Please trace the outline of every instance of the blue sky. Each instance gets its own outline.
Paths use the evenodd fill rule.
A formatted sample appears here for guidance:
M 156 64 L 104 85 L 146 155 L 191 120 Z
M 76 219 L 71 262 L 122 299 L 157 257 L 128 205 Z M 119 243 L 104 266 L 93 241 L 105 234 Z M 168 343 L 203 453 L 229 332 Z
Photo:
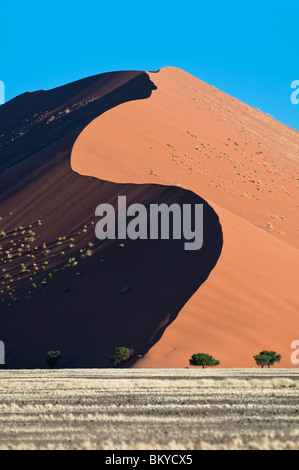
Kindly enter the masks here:
M 5 83 L 6 101 L 23 92 L 52 88 L 88 76 L 108 71 L 130 69 L 155 70 L 168 65 L 179 67 L 223 91 L 269 114 L 299 131 L 299 106 L 291 103 L 291 82 L 299 79 L 298 17 L 299 13 L 299 0 L 288 1 L 264 0 L 243 2 L 237 1 L 193 1 L 189 2 L 163 1 L 90 1 L 80 2 L 64 0 L 47 2 L 4 0 L 0 8 L 1 26 L 0 30 L 1 46 L 0 79 Z

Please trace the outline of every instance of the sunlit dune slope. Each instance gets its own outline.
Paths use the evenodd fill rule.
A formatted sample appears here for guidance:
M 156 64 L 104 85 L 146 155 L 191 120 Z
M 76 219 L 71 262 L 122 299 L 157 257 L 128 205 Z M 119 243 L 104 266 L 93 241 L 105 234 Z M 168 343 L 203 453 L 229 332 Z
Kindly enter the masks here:
M 252 356 L 262 349 L 275 349 L 283 355 L 281 366 L 290 367 L 290 345 L 299 330 L 299 307 L 297 288 L 299 253 L 298 248 L 298 153 L 299 137 L 297 132 L 178 69 L 167 68 L 149 75 L 156 88 L 149 99 L 124 103 L 100 116 L 85 128 L 74 145 L 71 160 L 72 169 L 80 174 L 118 183 L 176 185 L 190 190 L 207 200 L 219 216 L 223 231 L 224 245 L 219 261 L 207 280 L 194 294 L 162 337 L 136 365 L 140 367 L 183 367 L 188 365 L 188 359 L 194 352 L 209 352 L 221 361 L 222 367 L 254 366 Z

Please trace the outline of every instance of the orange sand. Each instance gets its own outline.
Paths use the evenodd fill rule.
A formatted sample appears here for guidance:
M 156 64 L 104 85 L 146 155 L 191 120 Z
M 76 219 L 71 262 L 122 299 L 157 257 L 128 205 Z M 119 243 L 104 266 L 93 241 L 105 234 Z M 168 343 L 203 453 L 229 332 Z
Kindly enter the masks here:
M 188 367 L 188 358 L 195 352 L 208 352 L 221 361 L 221 367 L 254 367 L 252 356 L 262 349 L 274 349 L 283 355 L 281 367 L 290 367 L 290 343 L 299 337 L 299 307 L 297 287 L 299 256 L 298 245 L 298 188 L 297 184 L 299 136 L 297 132 L 178 69 L 167 68 L 149 75 L 156 88 L 149 99 L 124 103 L 104 113 L 85 128 L 74 145 L 71 160 L 72 169 L 81 174 L 119 183 L 156 183 L 166 185 L 178 185 L 195 192 L 205 199 L 219 215 L 223 230 L 224 246 L 218 263 L 207 280 L 186 304 L 175 321 L 167 328 L 163 336 L 144 357 L 137 362 L 136 367 Z

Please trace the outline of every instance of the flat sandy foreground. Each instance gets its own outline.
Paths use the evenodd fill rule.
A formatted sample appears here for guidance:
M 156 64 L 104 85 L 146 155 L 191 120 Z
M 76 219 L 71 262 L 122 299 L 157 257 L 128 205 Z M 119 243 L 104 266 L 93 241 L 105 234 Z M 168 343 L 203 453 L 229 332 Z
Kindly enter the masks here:
M 299 369 L 117 369 L 16 370 L 0 370 L 0 449 L 72 449 L 76 450 L 99 449 L 111 450 L 148 449 L 152 450 L 235 449 L 299 449 Z

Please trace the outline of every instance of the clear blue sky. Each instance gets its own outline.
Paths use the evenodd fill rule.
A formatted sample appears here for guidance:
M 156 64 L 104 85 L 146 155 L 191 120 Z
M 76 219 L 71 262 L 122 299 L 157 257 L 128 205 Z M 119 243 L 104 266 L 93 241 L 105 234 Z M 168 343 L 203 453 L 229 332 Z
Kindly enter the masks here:
M 290 104 L 291 82 L 299 79 L 299 0 L 219 1 L 129 1 L 88 1 L 80 2 L 64 0 L 32 1 L 3 0 L 0 11 L 1 23 L 0 31 L 1 45 L 0 80 L 4 81 L 6 89 L 6 101 L 23 92 L 52 88 L 88 76 L 108 71 L 130 69 L 155 70 L 168 65 L 179 67 L 239 99 L 269 114 L 299 131 L 299 105 Z

